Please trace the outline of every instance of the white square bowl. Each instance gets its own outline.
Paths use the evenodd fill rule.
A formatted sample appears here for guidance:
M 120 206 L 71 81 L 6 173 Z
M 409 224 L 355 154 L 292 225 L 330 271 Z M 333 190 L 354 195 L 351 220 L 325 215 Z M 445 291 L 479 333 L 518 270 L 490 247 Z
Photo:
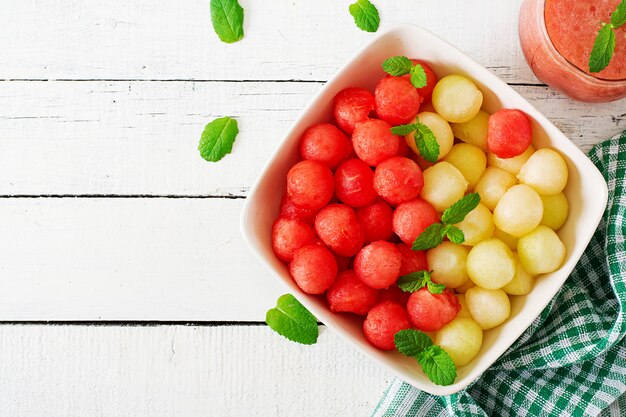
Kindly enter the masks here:
M 453 46 L 425 29 L 404 24 L 377 35 L 350 59 L 347 63 L 320 91 L 288 131 L 251 190 L 242 212 L 241 227 L 245 240 L 264 265 L 320 320 L 376 362 L 419 389 L 435 395 L 449 395 L 464 389 L 499 358 L 537 317 L 561 287 L 583 253 L 603 215 L 608 195 L 607 186 L 601 174 L 587 157 L 557 128 L 525 99 L 495 75 Z M 292 280 L 285 265 L 273 255 L 271 243 L 271 226 L 278 214 L 281 198 L 285 190 L 287 172 L 298 159 L 298 142 L 305 129 L 315 123 L 332 120 L 332 101 L 335 94 L 346 87 L 357 86 L 373 90 L 378 80 L 384 76 L 380 65 L 387 57 L 402 55 L 427 61 L 439 78 L 451 73 L 463 74 L 474 80 L 484 95 L 483 107 L 489 114 L 501 108 L 515 108 L 523 111 L 532 118 L 534 147 L 554 147 L 565 157 L 569 171 L 569 181 L 565 190 L 570 206 L 569 218 L 558 233 L 565 244 L 567 252 L 566 261 L 559 270 L 539 277 L 531 293 L 526 296 L 511 297 L 511 317 L 503 324 L 485 333 L 481 351 L 473 361 L 459 369 L 455 384 L 446 387 L 433 384 L 421 371 L 417 361 L 395 352 L 383 352 L 372 347 L 364 338 L 360 320 L 350 315 L 330 313 L 324 298 L 303 293 Z

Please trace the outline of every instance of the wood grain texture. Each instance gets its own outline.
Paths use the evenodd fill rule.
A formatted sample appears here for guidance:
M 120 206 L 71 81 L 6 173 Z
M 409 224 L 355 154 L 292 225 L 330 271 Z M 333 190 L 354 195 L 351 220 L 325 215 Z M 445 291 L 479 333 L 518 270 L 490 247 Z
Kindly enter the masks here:
M 85 194 L 178 195 L 244 195 L 294 120 L 321 87 L 318 83 L 216 82 L 94 82 L 0 82 L 0 195 Z M 596 105 L 575 102 L 543 86 L 513 86 L 584 150 L 626 127 L 625 101 Z M 237 116 L 240 132 L 232 153 L 218 163 L 208 163 L 200 158 L 197 147 L 200 134 L 208 120 L 224 115 Z
M 96 416 L 119 417 L 136 416 L 151 417 L 206 416 L 234 417 L 263 416 L 323 416 L 360 417 L 369 415 L 391 377 L 326 329 L 322 327 L 319 343 L 313 346 L 304 346 L 286 341 L 266 327 L 197 327 L 175 326 L 140 327 L 2 326 L 0 330 L 0 355 L 5 359 L 0 362 L 0 408 L 6 417 L 41 417 Z

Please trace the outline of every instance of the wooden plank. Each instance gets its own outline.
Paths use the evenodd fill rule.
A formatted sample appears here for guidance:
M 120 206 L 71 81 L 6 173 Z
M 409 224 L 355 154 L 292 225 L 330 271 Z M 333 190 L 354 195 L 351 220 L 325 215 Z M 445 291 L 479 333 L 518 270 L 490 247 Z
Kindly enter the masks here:
M 322 85 L 314 83 L 220 82 L 4 82 L 0 83 L 0 195 L 85 194 L 213 195 L 244 195 L 295 118 Z M 583 149 L 626 128 L 625 102 L 591 105 L 572 101 L 546 87 L 536 86 L 514 86 Z M 211 118 L 229 114 L 238 118 L 241 131 L 232 154 L 216 164 L 207 163 L 198 156 L 197 143 L 204 126 Z
M 266 327 L 193 327 L 175 326 L 141 327 L 3 326 L 0 330 L 0 355 L 8 360 L 0 361 L 0 391 L 0 407 L 7 416 L 36 417 L 98 416 L 125 417 L 130 415 L 167 417 L 242 416 L 368 416 L 391 377 L 350 346 L 323 327 L 318 344 L 309 347 L 285 341 Z
M 190 0 L 180 2 L 145 0 L 137 1 L 111 0 L 99 3 L 57 0 L 5 0 L 0 3 L 0 48 L 7 59 L 0 60 L 0 79 L 227 79 L 291 79 L 326 80 L 360 47 L 374 35 L 356 29 L 348 10 L 348 1 L 325 0 L 307 1 L 277 0 L 263 2 L 244 0 L 246 37 L 241 42 L 229 45 L 220 42 L 212 30 L 208 0 Z M 517 17 L 521 0 L 484 0 L 478 5 L 473 1 L 451 0 L 440 2 L 425 0 L 396 0 L 378 3 L 381 15 L 381 30 L 403 23 L 421 25 L 448 40 L 508 81 L 528 83 L 537 82 L 523 58 L 517 39 Z

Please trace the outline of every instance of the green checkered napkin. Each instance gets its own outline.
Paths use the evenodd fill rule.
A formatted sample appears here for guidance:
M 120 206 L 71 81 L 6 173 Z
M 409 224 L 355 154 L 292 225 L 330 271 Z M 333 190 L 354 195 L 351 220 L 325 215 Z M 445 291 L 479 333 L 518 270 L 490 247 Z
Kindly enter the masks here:
M 596 416 L 626 416 L 626 367 L 626 247 L 626 132 L 597 145 L 590 151 L 589 156 L 607 180 L 609 191 L 608 205 L 602 220 L 588 247 L 571 275 L 558 294 L 529 328 L 498 361 L 467 389 L 451 396 L 439 397 L 425 393 L 397 379 L 389 387 L 373 412 L 372 417 L 431 416 Z

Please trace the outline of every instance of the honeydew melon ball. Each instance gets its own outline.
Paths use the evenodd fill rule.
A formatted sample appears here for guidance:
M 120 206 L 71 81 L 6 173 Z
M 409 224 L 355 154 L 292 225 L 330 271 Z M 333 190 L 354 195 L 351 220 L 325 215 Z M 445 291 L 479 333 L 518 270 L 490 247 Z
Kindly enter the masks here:
M 565 188 L 568 178 L 568 169 L 565 161 L 559 153 L 552 149 L 547 148 L 543 148 L 534 152 L 521 168 L 517 177 L 521 184 L 525 184 L 531 187 L 540 194 L 545 195 L 550 195 L 559 193 Z
M 494 237 L 500 240 L 506 244 L 511 250 L 515 251 L 517 250 L 517 246 L 518 238 L 511 235 L 497 228 L 495 228 L 493 236 Z
M 489 114 L 482 110 L 480 110 L 474 118 L 464 123 L 450 123 L 455 137 L 466 143 L 474 145 L 480 148 L 482 151 L 487 152 L 487 139 Z
M 486 168 L 487 158 L 484 152 L 476 146 L 464 143 L 458 143 L 452 147 L 446 156 L 444 160 L 455 166 L 464 176 L 468 182 L 470 188 L 473 188 L 480 179 Z
M 510 301 L 508 295 L 501 289 L 485 289 L 478 286 L 468 289 L 465 295 L 469 310 L 474 320 L 484 331 L 495 327 L 501 324 L 509 318 L 510 314 Z
M 512 187 L 504 194 L 496 206 L 493 213 L 493 220 L 496 227 L 509 234 L 518 238 L 527 234 L 540 224 L 543 214 L 543 204 L 539 194 L 527 185 L 520 184 Z
M 439 151 L 438 160 L 443 159 L 449 152 L 453 146 L 454 136 L 451 128 L 448 122 L 438 114 L 433 112 L 420 112 L 412 123 L 420 122 L 427 126 L 433 133 L 439 146 Z M 407 144 L 415 154 L 420 155 L 420 154 L 415 141 L 415 131 L 404 136 Z
M 477 207 L 469 213 L 466 216 L 463 221 L 455 225 L 458 228 L 463 231 L 465 239 L 462 244 L 468 246 L 473 246 L 492 237 L 494 233 L 495 227 L 492 217 L 492 214 L 486 206 L 479 203 Z
M 462 285 L 454 289 L 457 294 L 465 294 L 468 289 L 474 287 L 475 285 L 474 283 L 471 279 L 467 281 Z
M 525 295 L 531 292 L 534 285 L 535 279 L 534 275 L 527 272 L 522 265 L 520 261 L 518 253 L 513 253 L 516 264 L 516 271 L 514 276 L 512 280 L 506 285 L 502 288 L 507 294 L 512 295 Z
M 461 307 L 461 308 L 457 314 L 456 318 L 471 318 L 471 315 L 468 308 L 466 299 L 464 294 L 456 294 L 457 298 Z
M 485 205 L 489 210 L 493 211 L 500 199 L 508 189 L 518 183 L 514 176 L 507 172 L 498 168 L 492 167 L 487 167 L 482 176 L 474 188 L 474 191 L 480 195 L 481 199 L 481 203 Z
M 508 284 L 513 278 L 515 274 L 515 260 L 512 252 L 508 246 L 498 239 L 493 238 L 488 240 L 481 242 L 472 248 L 469 253 L 466 261 L 468 274 L 470 278 L 476 285 L 485 289 L 498 289 Z
M 435 344 L 439 346 L 447 352 L 454 363 L 458 368 L 467 364 L 479 353 L 482 344 L 483 336 L 482 328 L 471 318 L 460 318 L 457 316 L 454 320 L 443 327 L 436 333 Z
M 567 219 L 569 212 L 569 204 L 566 196 L 562 192 L 554 195 L 542 195 L 541 197 L 544 209 L 541 224 L 547 226 L 556 231 L 561 228 Z
M 439 212 L 441 212 L 463 197 L 468 186 L 468 183 L 461 172 L 449 162 L 442 161 L 423 171 L 424 184 L 420 196 L 427 201 Z
M 535 150 L 531 144 L 522 154 L 511 158 L 500 158 L 492 153 L 488 153 L 487 156 L 488 165 L 496 167 L 505 170 L 513 175 L 517 175 L 523 165 L 531 156 L 535 151 Z
M 558 269 L 562 264 L 565 258 L 566 252 L 565 246 L 556 233 L 548 227 L 540 224 L 536 229 L 519 239 L 517 247 L 520 260 L 522 265 L 527 272 L 531 274 L 539 274 L 552 272 Z
M 483 100 L 483 95 L 474 82 L 467 78 L 457 74 L 449 75 L 440 79 L 433 90 L 432 103 L 437 113 L 449 122 L 458 123 L 462 123 L 467 122 L 474 118 L 481 108 Z
M 455 288 L 465 283 L 469 278 L 466 268 L 466 261 L 469 250 L 466 247 L 446 241 L 427 251 L 426 256 L 429 269 L 433 271 L 431 276 L 433 281 L 439 284 L 442 284 L 449 288 Z

